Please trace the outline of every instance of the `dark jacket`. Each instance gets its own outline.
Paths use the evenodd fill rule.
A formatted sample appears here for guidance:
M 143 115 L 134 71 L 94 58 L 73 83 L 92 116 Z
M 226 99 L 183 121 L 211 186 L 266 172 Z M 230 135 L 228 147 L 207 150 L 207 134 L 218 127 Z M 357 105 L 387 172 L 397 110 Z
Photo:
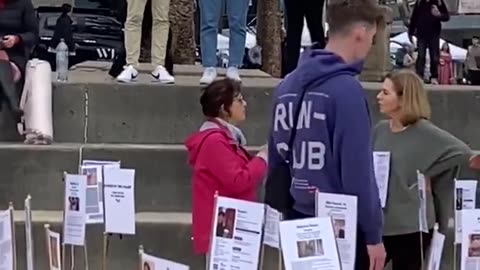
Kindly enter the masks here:
M 450 18 L 448 10 L 444 0 L 420 0 L 414 7 L 410 21 L 408 33 L 415 36 L 420 39 L 424 38 L 439 37 L 441 32 L 441 22 L 447 22 Z M 435 17 L 432 13 L 432 8 L 433 4 L 437 6 L 441 14 L 441 17 Z
M 30 55 L 31 51 L 37 43 L 38 39 L 38 20 L 33 6 L 31 0 L 6 0 L 6 4 L 4 8 L 0 10 L 0 39 L 7 35 L 18 35 L 21 41 L 12 48 L 6 50 L 9 57 L 10 61 L 16 64 L 22 72 L 24 76 L 25 67 Z

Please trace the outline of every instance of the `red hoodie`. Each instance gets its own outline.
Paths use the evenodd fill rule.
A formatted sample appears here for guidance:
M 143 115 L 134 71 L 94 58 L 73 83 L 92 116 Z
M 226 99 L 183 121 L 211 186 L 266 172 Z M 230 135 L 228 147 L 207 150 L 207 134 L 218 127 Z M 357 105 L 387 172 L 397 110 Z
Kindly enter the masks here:
M 233 198 L 251 201 L 256 201 L 257 188 L 262 181 L 267 171 L 267 164 L 264 159 L 257 157 L 251 157 L 246 150 L 235 141 L 230 134 L 227 128 L 218 122 L 214 120 L 205 122 L 200 131 L 195 133 L 189 137 L 185 143 L 189 154 L 189 164 L 191 165 L 193 173 L 192 194 L 192 210 L 193 244 L 195 254 L 202 255 L 208 253 L 211 235 L 214 210 L 214 196 L 216 191 L 218 191 L 218 195 Z

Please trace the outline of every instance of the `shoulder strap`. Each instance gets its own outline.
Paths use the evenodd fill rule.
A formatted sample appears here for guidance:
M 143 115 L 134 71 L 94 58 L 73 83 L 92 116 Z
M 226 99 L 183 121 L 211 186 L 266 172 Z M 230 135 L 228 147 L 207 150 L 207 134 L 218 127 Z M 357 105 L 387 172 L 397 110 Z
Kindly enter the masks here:
M 311 83 L 302 87 L 300 94 L 300 98 L 298 99 L 298 103 L 295 109 L 293 117 L 293 125 L 291 128 L 290 136 L 289 138 L 287 155 L 286 157 L 288 162 L 291 162 L 293 149 L 293 145 L 296 134 L 299 117 L 300 112 L 305 95 L 312 83 Z

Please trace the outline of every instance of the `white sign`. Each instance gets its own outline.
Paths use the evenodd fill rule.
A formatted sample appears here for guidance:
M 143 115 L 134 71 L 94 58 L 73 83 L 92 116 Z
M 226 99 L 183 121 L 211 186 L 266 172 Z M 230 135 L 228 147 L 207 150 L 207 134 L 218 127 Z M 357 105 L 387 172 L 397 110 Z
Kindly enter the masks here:
M 7 210 L 0 213 L 0 269 L 5 270 L 15 270 L 14 246 L 12 234 L 13 234 L 13 227 L 12 221 L 13 219 L 12 214 L 13 210 Z
M 48 252 L 49 260 L 50 270 L 61 270 L 61 265 L 60 244 L 60 234 L 47 229 L 46 231 L 47 237 Z
M 357 198 L 356 196 L 325 193 L 316 192 L 316 205 L 317 211 L 316 215 L 319 217 L 330 217 L 332 220 L 334 231 L 342 265 L 342 270 L 354 270 L 355 266 L 357 230 Z
M 266 208 L 266 214 L 263 243 L 265 243 L 264 244 L 274 248 L 280 249 L 280 237 L 279 224 L 281 220 L 281 213 L 275 209 L 267 205 Z
M 103 168 L 108 167 L 120 168 L 120 162 L 116 161 L 104 161 L 88 160 L 84 160 L 80 169 L 80 173 L 83 175 L 87 175 L 86 205 L 87 224 L 100 224 L 104 222 L 103 187 Z
M 456 230 L 455 239 L 455 243 L 461 243 L 462 231 L 462 214 L 464 209 L 474 209 L 476 205 L 476 198 L 477 180 L 455 180 L 455 189 L 454 193 L 455 203 L 455 232 Z
M 141 270 L 190 270 L 189 266 L 181 264 L 167 260 L 159 258 L 143 253 L 141 256 Z
M 427 269 L 425 270 L 439 270 L 440 268 L 441 261 L 444 244 L 445 239 L 445 235 L 442 234 L 438 232 L 438 225 L 436 225 L 434 230 L 430 247 L 430 253 L 428 259 L 427 265 Z
M 24 203 L 25 209 L 25 224 L 26 246 L 26 252 L 27 266 L 27 270 L 34 270 L 34 266 L 33 243 L 32 222 L 31 201 L 31 197 L 32 196 L 28 195 Z
M 64 209 L 65 213 L 64 228 L 63 232 L 64 236 L 63 240 L 65 244 L 79 246 L 83 246 L 85 241 L 86 213 L 86 203 L 87 177 L 86 175 L 75 175 L 67 174 L 65 178 L 65 196 Z
M 256 270 L 258 269 L 265 210 L 264 204 L 223 197 L 220 196 L 216 198 L 214 222 L 212 225 L 212 238 L 209 258 L 210 258 L 208 270 L 229 269 Z
M 131 169 L 122 169 L 110 167 L 106 167 L 104 170 L 104 192 L 105 196 L 104 200 L 105 206 L 105 231 L 108 233 L 135 235 L 135 198 L 134 194 L 135 170 Z
M 459 0 L 458 5 L 458 13 L 463 14 L 467 14 L 480 13 L 480 1 L 478 0 Z
M 283 256 L 285 264 L 285 270 L 311 269 L 326 270 L 337 270 L 341 269 L 341 265 L 331 218 L 327 217 L 312 218 L 287 221 L 282 221 L 280 225 L 281 243 Z
M 463 210 L 462 219 L 462 234 L 461 257 L 461 270 L 475 270 L 480 269 L 480 209 L 469 209 Z
M 377 185 L 379 190 L 379 194 L 382 208 L 385 208 L 387 200 L 390 171 L 390 164 L 391 156 L 390 152 L 382 151 L 375 151 L 373 154 L 374 172 Z
M 418 190 L 420 206 L 419 209 L 419 230 L 422 232 L 428 233 L 429 232 L 428 227 L 427 215 L 426 202 L 426 181 L 427 181 L 424 175 L 418 171 L 417 172 Z

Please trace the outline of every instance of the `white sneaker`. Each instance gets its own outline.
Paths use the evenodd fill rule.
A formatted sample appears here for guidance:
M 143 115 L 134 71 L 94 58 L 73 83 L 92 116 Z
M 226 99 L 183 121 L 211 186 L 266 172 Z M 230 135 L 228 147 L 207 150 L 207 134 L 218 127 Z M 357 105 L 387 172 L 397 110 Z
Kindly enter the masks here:
M 174 77 L 169 74 L 169 73 L 163 66 L 159 65 L 152 71 L 151 76 L 157 81 L 163 84 L 173 84 L 175 81 Z
M 205 85 L 203 84 L 207 84 L 207 85 L 211 83 L 216 79 L 217 75 L 217 73 L 216 68 L 212 67 L 207 67 L 209 68 L 205 68 L 202 76 L 200 80 L 200 84 Z
M 131 65 L 127 65 L 129 66 L 126 66 L 119 76 L 117 76 L 116 80 L 120 82 L 128 83 L 131 82 L 136 81 L 138 75 L 138 71 Z
M 238 68 L 234 67 L 230 67 L 227 69 L 226 76 L 228 78 L 234 80 L 238 82 L 241 82 L 241 78 L 240 77 Z

